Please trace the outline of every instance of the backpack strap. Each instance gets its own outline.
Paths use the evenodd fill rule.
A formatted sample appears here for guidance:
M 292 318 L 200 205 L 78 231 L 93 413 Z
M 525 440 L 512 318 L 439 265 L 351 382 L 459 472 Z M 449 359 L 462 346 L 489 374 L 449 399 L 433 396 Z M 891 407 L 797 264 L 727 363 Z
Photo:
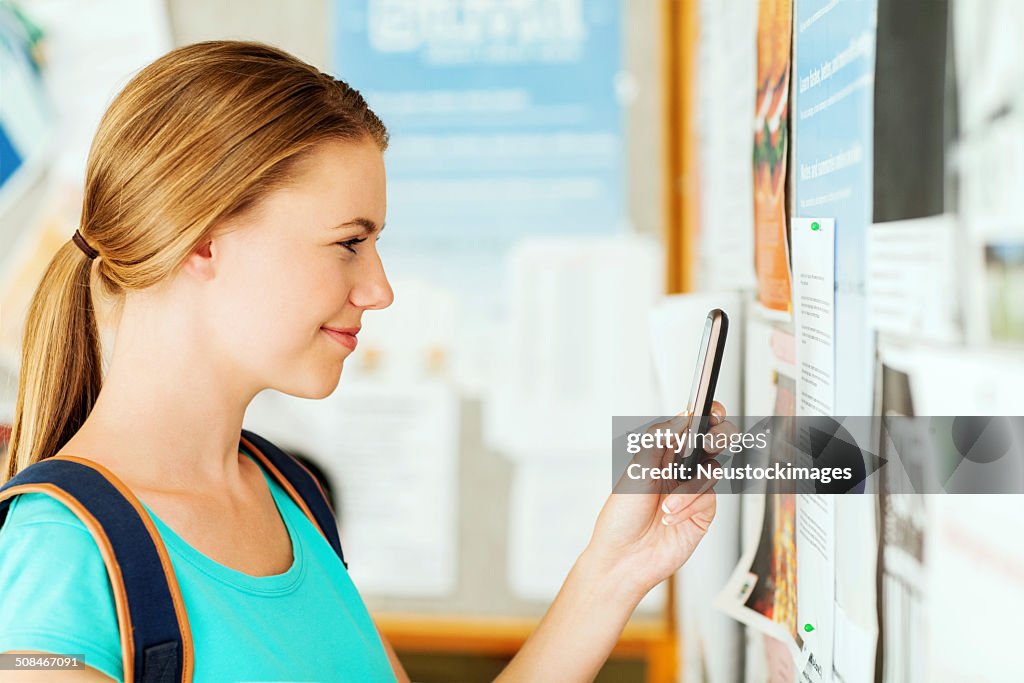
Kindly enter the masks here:
M 104 561 L 113 592 L 120 634 L 125 683 L 189 683 L 192 679 L 194 657 L 190 631 L 183 601 L 167 551 L 148 514 L 128 488 L 109 471 L 97 463 L 73 456 L 55 456 L 32 464 L 0 488 L 0 527 L 5 522 L 11 501 L 21 493 L 43 493 L 63 503 L 80 519 L 95 539 Z
M 243 429 L 240 444 L 260 461 L 325 537 L 345 567 L 349 568 L 341 547 L 335 515 L 319 481 L 304 465 L 266 439 L 250 431 Z

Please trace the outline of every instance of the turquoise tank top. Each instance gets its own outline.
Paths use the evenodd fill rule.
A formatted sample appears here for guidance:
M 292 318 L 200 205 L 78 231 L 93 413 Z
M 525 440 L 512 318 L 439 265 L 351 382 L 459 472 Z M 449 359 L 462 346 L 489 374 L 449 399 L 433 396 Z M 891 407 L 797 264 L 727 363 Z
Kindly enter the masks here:
M 293 563 L 283 574 L 256 577 L 228 568 L 195 550 L 145 506 L 167 548 L 181 590 L 194 643 L 194 683 L 237 681 L 331 681 L 392 682 L 396 680 L 374 624 L 348 573 L 324 537 L 268 472 L 263 472 L 292 543 Z M 124 677 L 114 599 L 102 557 L 91 534 L 77 517 L 60 502 L 42 493 L 27 493 L 15 498 L 0 534 L 0 651 L 25 650 L 84 655 L 86 664 L 121 682 Z

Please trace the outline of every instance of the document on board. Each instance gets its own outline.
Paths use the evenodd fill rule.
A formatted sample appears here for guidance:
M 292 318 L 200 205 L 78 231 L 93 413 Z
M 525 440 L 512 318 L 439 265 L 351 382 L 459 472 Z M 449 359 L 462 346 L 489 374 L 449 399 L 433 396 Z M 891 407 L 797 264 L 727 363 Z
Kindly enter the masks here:
M 952 214 L 873 224 L 867 232 L 867 285 L 871 326 L 881 332 L 919 339 L 924 338 L 940 342 L 956 343 L 960 336 L 957 308 L 958 286 L 970 286 L 960 280 L 957 250 L 957 220 Z
M 797 573 L 796 580 L 796 623 L 799 636 L 801 673 L 798 680 L 802 683 L 828 683 L 832 682 L 834 636 L 835 570 L 835 522 L 836 496 L 813 493 L 814 485 L 804 482 L 807 491 L 795 495 L 795 545 Z
M 792 245 L 794 323 L 796 342 L 797 377 L 797 415 L 830 415 L 834 413 L 835 395 L 835 288 L 835 220 L 830 218 L 793 218 L 791 227 Z

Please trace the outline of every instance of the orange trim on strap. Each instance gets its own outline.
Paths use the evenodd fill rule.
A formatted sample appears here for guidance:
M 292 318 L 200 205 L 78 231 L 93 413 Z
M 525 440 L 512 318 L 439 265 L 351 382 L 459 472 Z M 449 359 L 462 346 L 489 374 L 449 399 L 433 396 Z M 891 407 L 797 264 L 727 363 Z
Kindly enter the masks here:
M 160 535 L 148 513 L 128 487 L 110 471 L 98 463 L 77 456 L 67 455 L 57 455 L 52 458 L 72 461 L 94 469 L 110 482 L 136 510 L 152 539 L 165 574 L 182 638 L 182 683 L 188 683 L 192 681 L 194 665 L 194 648 L 188 619 L 180 589 L 168 553 Z M 125 683 L 129 683 L 131 678 L 126 667 Z M 131 675 L 134 674 L 134 662 L 132 662 Z
M 278 482 L 285 490 L 302 511 L 313 524 L 315 528 L 319 530 L 322 536 L 327 539 L 326 534 L 317 521 L 303 499 L 297 492 L 291 484 L 259 449 L 249 440 L 242 435 L 241 441 L 270 471 Z
M 325 491 L 321 483 L 320 479 L 313 474 L 306 465 L 302 463 L 299 459 L 292 456 L 292 458 L 310 477 L 314 482 L 321 494 L 328 508 L 333 515 L 335 512 Z
M 123 578 L 110 541 L 101 525 L 79 500 L 63 489 L 53 484 L 45 483 L 31 483 L 14 486 L 0 494 L 0 501 L 24 493 L 41 493 L 57 499 L 64 504 L 82 521 L 96 541 L 102 556 L 112 585 L 121 638 L 122 659 L 125 683 L 131 683 L 134 679 L 134 644 L 131 636 L 133 632 Z

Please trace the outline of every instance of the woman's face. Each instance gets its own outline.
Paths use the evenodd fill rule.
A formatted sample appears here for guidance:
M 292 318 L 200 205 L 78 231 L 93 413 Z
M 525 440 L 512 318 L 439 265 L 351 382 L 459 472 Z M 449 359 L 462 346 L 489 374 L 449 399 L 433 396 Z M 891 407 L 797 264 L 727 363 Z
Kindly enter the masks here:
M 304 398 L 322 398 L 332 393 L 338 384 L 344 360 L 353 352 L 354 337 L 330 334 L 324 328 L 359 330 L 365 310 L 389 307 L 394 297 L 376 247 L 377 234 L 385 222 L 386 197 L 383 155 L 372 141 L 327 143 L 302 162 L 292 185 L 269 194 L 254 212 L 239 221 L 238 227 L 212 239 L 215 276 L 208 281 L 211 316 L 207 324 L 218 350 L 237 370 L 254 379 L 259 385 Z

